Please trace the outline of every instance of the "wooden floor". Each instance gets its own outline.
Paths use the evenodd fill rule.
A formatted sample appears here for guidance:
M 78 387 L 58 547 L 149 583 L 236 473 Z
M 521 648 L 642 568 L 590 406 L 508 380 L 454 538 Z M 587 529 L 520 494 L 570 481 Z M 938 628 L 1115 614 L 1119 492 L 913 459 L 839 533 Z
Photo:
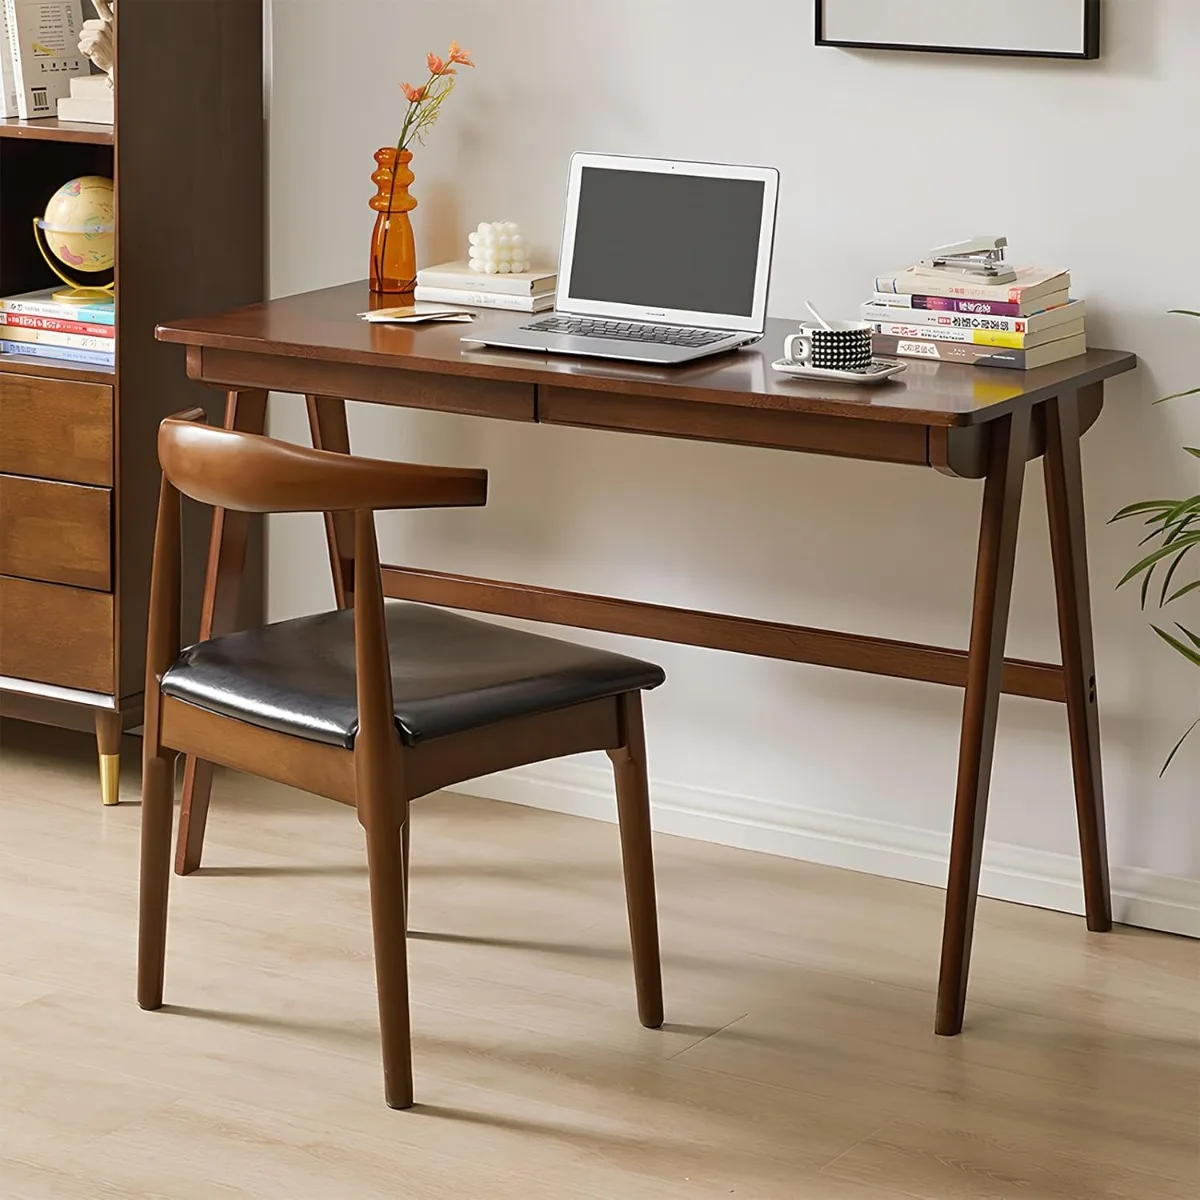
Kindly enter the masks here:
M 129 740 L 121 808 L 98 805 L 90 739 L 6 724 L 0 786 L 0 1195 L 5 1200 L 97 1200 L 108 1197 L 464 1200 L 707 1197 L 856 1200 L 917 1196 L 929 1200 L 1153 1200 L 1200 1195 L 1200 943 L 1128 930 L 1089 936 L 1078 918 L 982 901 L 966 1033 L 953 1041 L 932 1035 L 941 892 L 668 837 L 656 840 L 669 1026 L 646 1032 L 636 1019 L 614 827 L 460 796 L 431 797 L 415 808 L 411 955 L 417 1108 L 401 1114 L 383 1106 L 361 832 L 350 810 L 232 774 L 218 777 L 204 871 L 173 883 L 165 1010 L 144 1014 L 134 1004 L 137 744 Z

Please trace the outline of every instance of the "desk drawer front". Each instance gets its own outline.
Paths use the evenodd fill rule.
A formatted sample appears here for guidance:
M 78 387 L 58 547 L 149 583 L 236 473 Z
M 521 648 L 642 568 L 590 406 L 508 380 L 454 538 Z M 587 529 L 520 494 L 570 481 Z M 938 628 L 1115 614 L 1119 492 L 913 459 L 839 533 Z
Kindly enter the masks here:
M 111 594 L 0 576 L 0 675 L 111 695 L 114 687 L 114 647 L 113 598 Z
M 100 385 L 4 373 L 0 378 L 3 395 L 0 405 L 0 472 L 109 487 L 113 481 L 113 388 Z
M 866 460 L 929 466 L 928 436 L 926 426 L 829 415 L 696 402 L 671 398 L 645 397 L 543 385 L 538 392 L 538 416 L 541 423 L 560 424 L 857 458 Z
M 111 492 L 106 489 L 0 474 L 0 574 L 23 577 L 105 591 L 111 587 Z

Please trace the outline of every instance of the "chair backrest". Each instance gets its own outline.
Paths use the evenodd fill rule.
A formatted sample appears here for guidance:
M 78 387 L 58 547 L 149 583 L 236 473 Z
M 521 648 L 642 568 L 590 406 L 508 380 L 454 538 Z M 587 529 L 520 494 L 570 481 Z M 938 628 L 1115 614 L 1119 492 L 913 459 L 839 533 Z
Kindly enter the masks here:
M 248 512 L 369 511 L 423 507 L 476 506 L 487 503 L 487 471 L 427 466 L 363 458 L 340 453 L 306 448 L 260 435 L 211 427 L 203 423 L 204 412 L 197 409 L 165 419 L 160 426 L 157 450 L 164 475 L 179 492 L 208 505 Z
M 157 520 L 147 635 L 146 726 L 145 754 L 157 753 L 161 676 L 180 651 L 180 493 L 212 506 L 248 512 L 354 511 L 354 623 L 359 732 L 355 745 L 355 769 L 384 779 L 393 768 L 399 744 L 394 722 L 384 598 L 373 513 L 379 510 L 426 507 L 475 506 L 486 504 L 487 474 L 485 470 L 432 467 L 353 457 L 346 454 L 304 448 L 259 435 L 208 427 L 202 410 L 194 409 L 163 420 L 157 445 L 163 473 Z M 359 810 L 363 822 L 376 818 Z

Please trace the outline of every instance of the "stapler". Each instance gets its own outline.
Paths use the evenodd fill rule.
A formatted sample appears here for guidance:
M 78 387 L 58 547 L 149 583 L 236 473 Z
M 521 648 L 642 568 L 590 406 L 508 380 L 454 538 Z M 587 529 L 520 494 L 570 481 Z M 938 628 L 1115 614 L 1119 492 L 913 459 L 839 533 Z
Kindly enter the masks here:
M 1005 261 L 1006 237 L 978 236 L 968 240 L 934 249 L 918 264 L 922 271 L 938 275 L 947 275 L 999 284 L 1017 280 L 1017 274 Z

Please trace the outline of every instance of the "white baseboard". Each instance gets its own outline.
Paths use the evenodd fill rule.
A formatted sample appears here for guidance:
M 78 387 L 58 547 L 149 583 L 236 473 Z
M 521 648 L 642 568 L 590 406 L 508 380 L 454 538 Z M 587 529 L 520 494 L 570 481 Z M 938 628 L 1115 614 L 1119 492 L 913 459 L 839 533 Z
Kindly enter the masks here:
M 947 836 L 936 832 L 835 813 L 824 812 L 656 780 L 652 784 L 654 829 L 660 832 L 943 888 L 946 880 Z M 463 789 L 477 796 L 606 821 L 616 820 L 611 774 L 604 769 L 566 761 L 537 765 L 474 781 Z M 1071 913 L 1084 912 L 1079 863 L 1075 857 L 989 841 L 986 849 L 980 887 L 983 896 Z M 1119 922 L 1200 939 L 1200 881 L 1166 877 L 1139 868 L 1117 867 L 1112 870 L 1114 917 Z

